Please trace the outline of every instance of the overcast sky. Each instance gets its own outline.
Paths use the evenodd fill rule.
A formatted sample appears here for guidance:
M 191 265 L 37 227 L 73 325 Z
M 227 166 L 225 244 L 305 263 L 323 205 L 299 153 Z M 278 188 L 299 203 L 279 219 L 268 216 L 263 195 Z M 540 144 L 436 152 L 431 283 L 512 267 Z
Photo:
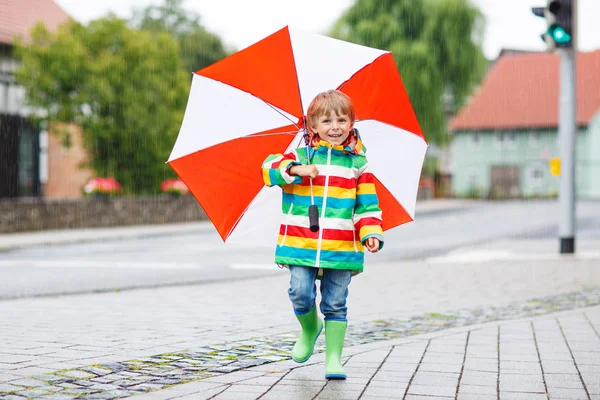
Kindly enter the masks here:
M 186 0 L 183 6 L 201 15 L 204 26 L 221 37 L 226 44 L 241 49 L 287 25 L 321 33 L 325 32 L 344 10 L 352 4 L 352 0 Z M 546 0 L 470 0 L 481 8 L 487 21 L 484 43 L 484 52 L 488 58 L 495 58 L 502 48 L 541 50 L 545 47 L 539 35 L 545 30 L 544 20 L 531 14 L 531 7 L 544 5 Z M 103 16 L 111 11 L 122 17 L 130 17 L 133 7 L 142 8 L 152 4 L 161 4 L 156 0 L 109 0 L 93 1 L 71 0 L 53 0 L 75 19 L 84 23 Z M 600 48 L 600 0 L 579 0 L 579 50 L 589 51 Z

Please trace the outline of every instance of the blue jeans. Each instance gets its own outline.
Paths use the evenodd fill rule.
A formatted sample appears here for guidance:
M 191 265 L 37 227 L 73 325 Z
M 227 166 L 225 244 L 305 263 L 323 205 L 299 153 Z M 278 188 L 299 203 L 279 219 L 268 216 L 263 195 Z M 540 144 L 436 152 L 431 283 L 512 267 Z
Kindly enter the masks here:
M 348 286 L 351 280 L 352 270 L 342 270 L 328 269 L 324 268 L 320 286 L 322 300 L 321 301 L 320 308 L 326 320 L 335 320 L 346 321 L 347 312 L 346 301 L 348 294 Z M 315 282 L 319 268 L 300 266 L 290 266 L 290 287 L 288 291 L 289 296 L 296 314 L 304 314 L 310 311 L 315 305 L 315 301 L 317 293 Z

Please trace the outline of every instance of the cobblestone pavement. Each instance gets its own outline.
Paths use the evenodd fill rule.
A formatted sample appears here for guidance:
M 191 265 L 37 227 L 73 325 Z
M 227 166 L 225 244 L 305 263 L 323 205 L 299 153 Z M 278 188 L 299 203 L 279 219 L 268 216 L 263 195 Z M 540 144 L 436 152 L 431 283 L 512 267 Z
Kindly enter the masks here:
M 348 341 L 345 353 L 349 378 L 346 382 L 324 382 L 323 353 L 316 354 L 307 364 L 298 365 L 288 360 L 289 350 L 298 328 L 287 298 L 287 274 L 261 279 L 194 286 L 0 302 L 0 398 L 100 399 L 131 396 L 161 399 L 174 397 L 230 399 L 262 398 L 267 399 L 322 399 L 417 398 L 421 395 L 467 399 L 547 398 L 582 399 L 600 398 L 600 260 L 588 258 L 536 259 L 509 259 L 454 263 L 420 261 L 369 265 L 366 273 L 354 279 L 351 285 Z M 323 350 L 323 337 L 317 343 L 318 352 Z M 532 322 L 518 320 L 536 317 Z

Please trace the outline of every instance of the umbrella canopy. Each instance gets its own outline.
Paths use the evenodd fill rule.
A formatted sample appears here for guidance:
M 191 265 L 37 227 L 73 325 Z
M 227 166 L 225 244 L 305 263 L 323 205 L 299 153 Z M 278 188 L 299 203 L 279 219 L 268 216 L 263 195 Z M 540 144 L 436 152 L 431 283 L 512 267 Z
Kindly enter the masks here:
M 194 73 L 188 102 L 181 128 L 168 162 L 188 187 L 205 211 L 224 241 L 275 245 L 281 219 L 281 191 L 264 186 L 260 165 L 269 154 L 284 153 L 303 144 L 305 114 L 310 102 L 318 93 L 331 89 L 337 89 L 347 94 L 353 101 L 357 120 L 355 124 L 366 146 L 370 168 L 376 178 L 376 186 L 386 230 L 413 220 L 419 179 L 427 144 L 411 105 L 391 53 L 287 27 L 208 67 Z

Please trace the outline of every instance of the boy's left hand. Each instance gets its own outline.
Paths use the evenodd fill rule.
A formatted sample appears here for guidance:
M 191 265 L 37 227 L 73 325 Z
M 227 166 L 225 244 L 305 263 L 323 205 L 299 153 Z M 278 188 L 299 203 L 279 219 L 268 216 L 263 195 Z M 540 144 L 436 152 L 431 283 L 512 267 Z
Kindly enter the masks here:
M 379 251 L 380 242 L 377 238 L 373 237 L 369 237 L 365 243 L 365 248 L 372 253 L 375 253 Z

